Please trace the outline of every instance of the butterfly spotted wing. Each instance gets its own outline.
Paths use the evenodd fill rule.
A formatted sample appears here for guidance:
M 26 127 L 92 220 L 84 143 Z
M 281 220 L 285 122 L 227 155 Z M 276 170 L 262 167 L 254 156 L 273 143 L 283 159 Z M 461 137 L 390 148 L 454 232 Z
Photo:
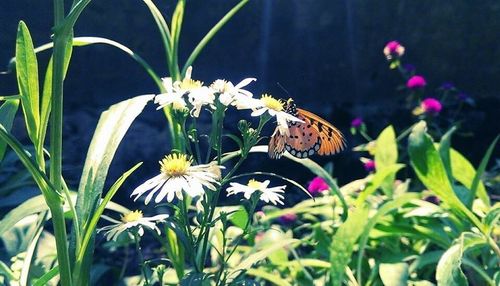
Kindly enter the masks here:
M 269 143 L 269 154 L 270 158 L 277 159 L 281 157 L 285 149 L 292 155 L 298 158 L 306 158 L 317 153 L 320 155 L 331 155 L 339 152 L 345 147 L 345 141 L 341 132 L 331 124 L 325 120 L 314 114 L 305 110 L 297 108 L 292 100 L 288 100 L 286 111 L 304 122 L 288 122 L 289 136 L 280 133 L 278 127 L 274 132 Z

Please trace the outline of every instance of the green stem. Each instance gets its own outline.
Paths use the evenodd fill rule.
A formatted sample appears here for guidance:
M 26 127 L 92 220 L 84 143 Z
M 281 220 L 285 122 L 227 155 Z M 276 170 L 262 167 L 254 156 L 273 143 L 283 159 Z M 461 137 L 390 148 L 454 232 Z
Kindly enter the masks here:
M 138 254 L 139 259 L 141 267 L 142 272 L 145 280 L 145 285 L 149 285 L 149 282 L 146 268 L 145 267 L 145 263 L 144 256 L 143 256 L 140 244 L 140 237 L 137 232 L 138 231 L 134 231 L 133 235 L 134 237 L 134 241 L 136 249 L 136 251 Z
M 61 202 L 60 202 L 54 206 L 49 206 L 51 213 L 55 239 L 56 243 L 57 256 L 60 274 L 60 282 L 62 286 L 69 286 L 73 285 L 72 281 L 68 250 L 67 243 L 67 235 L 65 221 L 64 217 L 64 213 Z
M 211 40 L 224 25 L 242 8 L 250 1 L 248 0 L 242 0 L 234 7 L 205 35 L 192 52 L 188 58 L 182 70 L 182 74 L 186 74 L 185 73 L 188 67 L 192 65 L 192 64 L 196 59 L 200 53 L 204 48 Z

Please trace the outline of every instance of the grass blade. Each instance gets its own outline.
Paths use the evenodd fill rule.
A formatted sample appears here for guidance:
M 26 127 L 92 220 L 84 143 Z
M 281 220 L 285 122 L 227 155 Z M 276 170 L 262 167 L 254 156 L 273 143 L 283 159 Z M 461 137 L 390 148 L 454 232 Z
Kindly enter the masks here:
M 0 107 L 0 124 L 5 128 L 7 132 L 10 132 L 13 122 L 19 106 L 19 100 L 15 99 L 11 100 L 8 100 L 3 103 Z M 3 141 L 0 141 L 0 162 L 2 162 L 4 156 L 6 151 L 7 143 Z

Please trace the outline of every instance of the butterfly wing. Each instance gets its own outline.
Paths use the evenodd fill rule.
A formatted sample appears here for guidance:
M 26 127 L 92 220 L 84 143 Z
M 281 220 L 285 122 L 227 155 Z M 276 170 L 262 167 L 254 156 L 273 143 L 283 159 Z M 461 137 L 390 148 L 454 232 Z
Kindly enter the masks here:
M 317 154 L 322 155 L 331 155 L 340 152 L 346 145 L 344 137 L 342 133 L 335 127 L 327 121 L 316 115 L 308 111 L 298 108 L 297 109 L 298 117 L 306 122 L 306 124 L 316 129 L 319 134 L 321 144 Z
M 286 139 L 284 135 L 279 132 L 279 128 L 276 128 L 269 142 L 268 147 L 268 154 L 271 159 L 277 159 L 281 158 L 285 150 L 285 143 Z
M 285 149 L 292 155 L 298 158 L 306 158 L 314 154 L 320 150 L 321 145 L 321 141 L 319 132 L 314 127 L 307 123 L 293 122 L 288 125 L 290 135 L 286 138 Z

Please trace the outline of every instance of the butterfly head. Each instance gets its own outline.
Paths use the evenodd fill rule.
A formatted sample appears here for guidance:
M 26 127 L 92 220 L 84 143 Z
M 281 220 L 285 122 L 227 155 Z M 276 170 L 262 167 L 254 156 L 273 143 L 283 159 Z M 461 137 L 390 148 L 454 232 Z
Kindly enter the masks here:
M 293 99 L 291 98 L 289 98 L 286 103 L 285 110 L 285 112 L 294 116 L 297 116 L 298 113 L 297 110 L 296 104 L 295 104 Z

